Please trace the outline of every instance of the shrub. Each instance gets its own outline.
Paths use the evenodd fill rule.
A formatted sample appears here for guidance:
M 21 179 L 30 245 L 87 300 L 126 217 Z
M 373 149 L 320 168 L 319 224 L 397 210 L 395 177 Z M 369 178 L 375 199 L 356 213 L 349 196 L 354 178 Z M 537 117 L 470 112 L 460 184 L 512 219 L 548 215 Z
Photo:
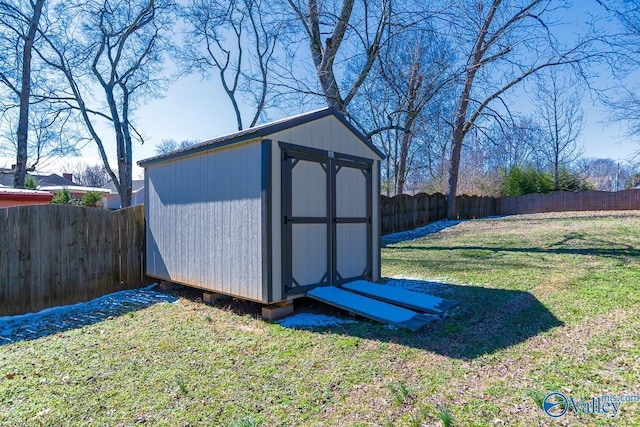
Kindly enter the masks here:
M 572 171 L 566 168 L 561 168 L 558 173 L 558 191 L 571 191 L 573 192 L 595 190 L 596 188 L 594 184 L 584 177 L 581 173 Z
M 640 173 L 637 173 L 627 179 L 625 183 L 625 189 L 627 189 L 635 187 L 640 185 Z
M 100 192 L 92 191 L 88 191 L 83 197 L 81 203 L 81 205 L 89 207 L 102 207 L 102 195 Z
M 516 196 L 534 193 L 545 194 L 555 190 L 560 191 L 581 191 L 594 190 L 595 186 L 582 175 L 567 168 L 561 168 L 558 172 L 558 186 L 556 190 L 553 175 L 547 171 L 541 172 L 537 170 L 532 166 L 521 167 L 515 166 L 508 171 L 505 178 L 503 189 L 504 196 Z
M 504 194 L 507 196 L 517 196 L 525 194 L 536 193 L 544 194 L 552 191 L 554 187 L 553 178 L 549 172 L 539 172 L 532 166 L 521 167 L 519 166 L 513 166 L 507 173 L 504 183 Z
M 24 187 L 26 189 L 36 190 L 38 186 L 38 184 L 34 178 L 30 176 L 28 176 L 25 178 Z
M 70 204 L 73 200 L 70 193 L 69 192 L 66 188 L 63 188 L 62 190 L 56 193 L 53 197 L 51 201 L 51 203 L 56 204 Z

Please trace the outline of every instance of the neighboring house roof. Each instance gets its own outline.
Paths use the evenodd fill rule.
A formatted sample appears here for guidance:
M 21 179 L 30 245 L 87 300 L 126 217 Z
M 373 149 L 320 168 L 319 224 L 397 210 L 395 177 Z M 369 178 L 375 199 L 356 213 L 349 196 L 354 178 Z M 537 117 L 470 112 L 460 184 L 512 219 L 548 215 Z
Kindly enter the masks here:
M 4 169 L 0 170 L 0 185 L 11 187 L 13 186 L 14 174 L 12 170 L 10 169 Z
M 45 175 L 28 173 L 27 175 L 33 178 L 37 182 L 39 186 L 70 186 L 75 185 L 72 181 L 59 175 L 55 174 Z M 13 187 L 14 175 L 14 171 L 10 169 L 2 169 L 0 172 L 0 185 L 9 186 Z
M 37 190 L 25 189 L 19 189 L 13 188 L 3 187 L 1 188 L 0 189 L 0 194 L 9 194 L 32 195 L 50 195 L 50 192 Z
M 337 109 L 331 107 L 302 114 L 295 116 L 286 118 L 256 127 L 250 128 L 210 140 L 179 150 L 169 153 L 149 158 L 138 162 L 138 166 L 145 167 L 151 164 L 205 151 L 215 148 L 221 147 L 272 134 L 282 130 L 297 126 L 332 115 L 334 116 L 365 144 L 381 158 L 384 159 L 384 154 L 378 149 L 358 130 L 350 123 L 346 119 Z
M 77 185 L 72 181 L 57 174 L 45 175 L 37 175 L 29 174 L 29 176 L 33 177 L 36 182 L 41 186 L 70 186 Z

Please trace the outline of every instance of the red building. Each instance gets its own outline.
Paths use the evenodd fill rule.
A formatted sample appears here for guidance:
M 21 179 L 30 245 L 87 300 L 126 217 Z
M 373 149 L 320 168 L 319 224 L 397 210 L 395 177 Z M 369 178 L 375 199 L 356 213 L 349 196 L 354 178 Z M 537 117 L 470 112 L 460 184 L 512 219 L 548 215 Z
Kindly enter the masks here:
M 0 208 L 24 205 L 42 204 L 46 204 L 50 203 L 53 197 L 52 193 L 45 191 L 41 191 L 25 189 L 17 189 L 5 187 L 0 187 Z

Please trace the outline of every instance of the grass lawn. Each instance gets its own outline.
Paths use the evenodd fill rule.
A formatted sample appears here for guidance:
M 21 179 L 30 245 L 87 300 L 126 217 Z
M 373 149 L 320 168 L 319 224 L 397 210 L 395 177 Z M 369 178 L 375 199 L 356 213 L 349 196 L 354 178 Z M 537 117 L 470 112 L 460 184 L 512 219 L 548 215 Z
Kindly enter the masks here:
M 67 332 L 0 347 L 0 424 L 5 425 L 298 425 L 446 425 L 449 419 L 456 426 L 549 425 L 552 421 L 537 405 L 548 392 L 559 391 L 574 398 L 640 393 L 640 212 L 534 215 L 465 222 L 418 240 L 396 244 L 382 250 L 384 276 L 407 276 L 407 283 L 418 286 L 420 280 L 434 280 L 423 285 L 424 290 L 460 303 L 450 316 L 413 334 L 366 321 L 310 331 L 289 329 L 260 320 L 258 305 L 238 302 L 216 307 L 200 303 L 185 291 L 177 304 L 163 303 Z M 603 414 L 576 414 L 570 411 L 553 425 L 640 425 L 640 402 L 623 404 L 615 420 Z M 296 308 L 337 314 L 332 309 L 303 301 Z

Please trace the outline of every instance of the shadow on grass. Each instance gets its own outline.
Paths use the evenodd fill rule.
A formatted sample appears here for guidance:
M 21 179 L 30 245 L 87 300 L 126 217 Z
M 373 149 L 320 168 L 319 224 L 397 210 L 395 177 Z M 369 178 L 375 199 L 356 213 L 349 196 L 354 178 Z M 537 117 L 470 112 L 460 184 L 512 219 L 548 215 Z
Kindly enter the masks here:
M 419 246 L 388 246 L 386 249 L 390 251 L 443 251 L 462 250 L 486 252 L 499 253 L 519 253 L 546 254 L 598 256 L 617 259 L 625 259 L 629 257 L 636 257 L 640 256 L 640 250 L 630 245 L 622 245 L 617 243 L 598 241 L 604 245 L 601 247 L 592 247 L 576 248 L 558 247 L 566 241 L 561 241 L 551 247 L 545 248 L 528 247 L 524 248 L 512 248 L 501 246 L 493 247 L 485 245 L 479 246 L 468 245 L 452 246 L 433 246 L 429 245 Z M 625 246 L 622 248 L 616 248 L 611 246 Z M 593 238 L 590 242 L 594 242 Z
M 77 304 L 46 309 L 40 312 L 21 315 L 0 317 L 0 346 L 27 340 L 31 340 L 90 325 L 115 317 L 143 309 L 162 302 L 175 302 L 179 298 L 175 296 L 151 290 L 151 286 L 145 288 L 118 292 L 106 295 L 87 302 Z
M 405 289 L 426 293 L 455 301 L 457 305 L 446 316 L 415 332 L 406 331 L 402 329 L 395 330 L 381 325 L 365 321 L 352 324 L 312 329 L 322 333 L 335 332 L 367 339 L 395 343 L 409 347 L 425 350 L 457 359 L 469 360 L 510 347 L 551 329 L 563 325 L 549 310 L 530 293 L 516 290 L 493 289 L 476 286 L 429 282 L 405 279 L 401 280 L 393 280 Z M 335 313 L 336 309 L 325 306 L 324 312 Z M 296 314 L 305 309 L 296 303 Z
M 393 279 L 395 285 L 405 289 L 426 293 L 454 301 L 458 304 L 448 312 L 446 316 L 415 332 L 392 328 L 361 318 L 355 323 L 334 326 L 306 328 L 322 334 L 338 334 L 398 344 L 428 351 L 454 358 L 468 360 L 515 345 L 552 328 L 564 325 L 550 311 L 531 294 L 523 291 L 485 288 L 480 286 L 458 285 L 432 281 L 423 281 L 407 279 Z M 197 301 L 202 295 L 202 291 L 190 288 L 177 287 L 173 291 L 166 293 L 156 292 L 148 288 L 115 293 L 85 303 L 51 309 L 35 314 L 0 318 L 0 346 L 15 342 L 34 339 L 100 322 L 107 319 L 143 309 L 161 302 L 175 302 L 181 297 Z M 329 315 L 344 319 L 349 317 L 344 311 L 316 301 L 303 298 L 295 301 L 295 313 L 315 313 Z M 229 310 L 241 316 L 260 317 L 261 308 L 260 304 L 230 298 L 216 303 L 220 308 Z

